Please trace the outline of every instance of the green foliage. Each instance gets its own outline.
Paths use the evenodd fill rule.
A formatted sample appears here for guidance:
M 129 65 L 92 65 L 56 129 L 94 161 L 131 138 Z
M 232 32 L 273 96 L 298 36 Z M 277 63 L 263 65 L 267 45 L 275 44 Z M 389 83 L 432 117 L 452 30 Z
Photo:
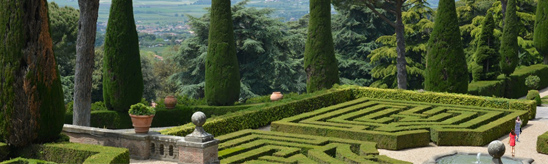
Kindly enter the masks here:
M 155 76 L 154 72 L 153 64 L 150 58 L 144 55 L 141 55 L 140 59 L 141 61 L 141 70 L 143 77 L 143 82 L 144 86 L 143 93 L 143 98 L 147 100 L 148 101 L 155 100 L 157 99 L 156 94 L 155 92 L 161 88 L 160 84 L 160 80 L 159 77 Z
M 103 65 L 104 51 L 104 47 L 100 46 L 102 47 L 99 47 L 95 48 L 94 65 L 92 75 L 92 102 L 101 101 L 103 101 Z
M 468 88 L 468 79 L 469 79 L 464 51 L 463 50 L 458 25 L 457 16 L 455 10 L 455 2 L 452 0 L 441 0 L 439 6 L 432 34 L 428 43 L 428 51 L 426 59 L 425 82 L 425 90 L 440 92 L 467 93 Z
M 89 110 L 93 111 L 108 110 L 104 102 L 100 101 L 97 101 L 91 104 L 91 109 Z M 72 115 L 73 109 L 73 104 L 74 102 L 72 101 L 66 104 L 66 109 L 67 107 L 66 113 L 71 113 Z
M 533 75 L 529 75 L 525 80 L 525 84 L 528 88 L 533 89 L 538 89 L 540 82 L 540 78 L 537 76 Z
M 333 89 L 320 91 L 309 94 L 304 94 L 289 98 L 285 98 L 278 101 L 254 106 L 247 109 L 216 117 L 210 117 L 203 127 L 207 132 L 217 136 L 234 132 L 243 129 L 253 129 L 265 126 L 276 120 L 321 108 L 351 100 L 353 96 L 349 90 L 341 90 L 334 87 Z M 190 123 L 182 126 L 166 129 L 159 132 L 165 135 L 171 135 L 184 136 L 193 132 L 195 126 Z
M 260 9 L 250 7 L 246 7 L 248 1 L 243 1 L 232 6 L 232 25 L 234 29 L 235 40 L 241 79 L 240 97 L 247 98 L 269 94 L 275 91 L 281 91 L 282 93 L 297 92 L 303 92 L 306 88 L 306 75 L 302 66 L 302 62 L 307 22 L 305 18 L 292 22 L 288 25 L 283 23 L 278 19 L 269 16 L 274 10 L 268 8 Z M 177 91 L 181 95 L 186 95 L 195 98 L 204 98 L 205 65 L 206 56 L 207 56 L 208 33 L 210 25 L 210 14 L 206 14 L 200 18 L 190 17 L 189 23 L 196 36 L 188 38 L 182 43 L 178 54 L 174 56 L 174 66 L 166 68 L 173 70 L 173 67 L 180 68 L 166 83 L 175 82 Z M 172 74 L 168 73 L 161 77 L 169 77 Z M 164 65 L 171 63 L 165 61 L 170 59 L 164 59 Z M 168 87 L 171 85 L 166 85 L 163 87 Z
M 377 152 L 376 144 L 372 142 L 367 142 L 328 137 L 324 137 L 283 133 L 277 132 L 254 130 L 243 130 L 218 137 L 215 137 L 220 140 L 219 149 L 219 158 L 221 163 L 259 163 L 263 162 L 268 163 L 278 162 L 283 163 L 379 163 L 393 163 L 406 164 L 407 162 L 394 159 L 381 155 Z M 285 154 L 272 156 L 270 152 L 276 150 L 276 154 Z
M 548 154 L 548 131 L 543 134 L 538 136 L 537 141 L 536 151 L 539 153 L 546 154 Z
M 505 88 L 506 86 L 504 80 L 494 80 L 490 81 L 476 81 L 469 83 L 468 90 L 468 94 L 481 96 L 485 96 L 504 97 L 505 95 Z
M 208 40 L 208 52 L 205 63 L 205 97 L 208 104 L 209 105 L 221 106 L 232 105 L 238 100 L 240 93 L 240 77 L 238 59 L 236 55 L 236 51 L 232 18 L 230 3 L 230 1 L 222 0 L 213 0 L 211 10 L 211 21 Z
M 500 69 L 499 65 L 499 55 L 497 51 L 498 48 L 496 40 L 493 34 L 495 27 L 492 13 L 487 13 L 487 15 L 482 22 L 482 26 L 477 43 L 477 47 L 476 51 L 474 55 L 475 67 L 472 72 L 473 77 L 474 81 L 488 80 L 492 80 L 496 78 L 500 74 L 499 69 Z
M 411 5 L 412 7 L 403 11 L 402 18 L 405 27 L 406 51 L 408 89 L 418 89 L 423 88 L 425 63 L 424 62 L 427 51 L 427 45 L 426 44 L 430 36 L 430 33 L 434 24 L 431 20 L 433 16 L 433 10 L 429 7 L 427 1 L 417 0 L 416 0 L 406 2 L 407 5 Z M 397 88 L 397 74 L 396 61 L 397 55 L 396 35 L 386 35 L 377 38 L 376 42 L 384 45 L 374 50 L 367 56 L 375 66 L 371 71 L 372 76 L 377 79 L 370 87 L 387 88 Z
M 509 0 L 506 8 L 503 32 L 501 43 L 500 52 L 501 57 L 500 62 L 501 71 L 506 75 L 510 75 L 515 69 L 519 61 L 518 50 L 519 50 L 518 43 L 518 39 L 517 39 L 519 31 L 518 17 L 516 13 L 516 0 Z
M 540 82 L 538 88 L 543 88 L 548 87 L 548 65 L 536 64 L 538 65 L 534 65 L 517 69 L 507 78 L 502 76 L 498 79 L 506 79 L 507 86 L 505 90 L 505 97 L 510 98 L 517 98 L 525 96 L 530 89 L 525 84 L 526 78 L 531 75 L 539 76 Z
M 310 0 L 310 15 L 307 38 L 304 56 L 304 68 L 307 74 L 307 92 L 310 93 L 323 89 L 329 89 L 335 84 L 340 83 L 339 77 L 337 60 L 335 56 L 333 41 L 331 30 L 331 0 Z
M 535 101 L 537 106 L 540 106 L 542 103 L 539 93 L 539 91 L 537 90 L 529 90 L 526 97 L 527 100 L 533 100 Z
M 1 162 L 1 164 L 55 164 L 54 162 L 42 161 L 44 160 L 29 159 L 18 157 L 13 159 Z
M 108 109 L 123 112 L 129 110 L 130 105 L 140 102 L 143 92 L 143 78 L 141 69 L 138 39 L 133 13 L 132 0 L 113 0 L 110 11 L 104 46 L 103 71 L 103 99 Z
M 480 107 L 413 102 L 406 101 L 364 98 L 354 100 L 316 110 L 280 120 L 272 123 L 272 131 L 278 131 L 288 133 L 306 134 L 376 142 L 379 148 L 394 150 L 399 150 L 407 148 L 427 146 L 431 139 L 439 145 L 464 145 L 477 146 L 484 145 L 507 133 L 506 129 L 512 128 L 514 122 L 514 118 L 518 116 L 527 116 L 529 112 L 522 110 L 513 110 L 509 112 L 505 109 L 500 109 Z M 449 113 L 460 113 L 455 115 Z
M 128 113 L 132 115 L 154 115 L 156 112 L 157 111 L 153 108 L 142 103 L 136 103 L 138 104 L 131 105 L 131 106 Z
M 538 0 L 534 30 L 534 44 L 537 50 L 540 54 L 544 56 L 545 60 L 544 64 L 548 64 L 547 62 L 548 54 L 548 1 L 546 0 Z
M 105 146 L 73 143 L 46 143 L 48 144 L 37 145 L 33 145 L 25 148 L 20 151 L 18 155 L 24 158 L 29 158 L 36 159 L 58 163 L 81 163 L 85 164 L 104 163 L 129 163 L 130 159 L 130 155 L 128 149 L 124 148 L 109 147 Z
M 214 116 L 218 116 L 246 109 L 258 105 L 256 104 L 245 105 L 223 106 L 210 106 L 200 105 L 190 106 L 178 105 L 173 109 L 167 109 L 160 102 L 156 108 L 155 107 L 156 113 L 152 122 L 151 127 L 161 127 L 174 126 L 186 124 L 191 122 L 191 116 L 194 112 L 198 111 L 202 111 L 209 117 Z M 133 128 L 130 116 L 129 117 L 128 112 L 119 112 L 107 110 L 96 110 L 91 112 L 90 121 L 91 127 L 105 128 L 112 129 L 124 129 Z M 67 113 L 64 120 L 66 124 L 72 124 L 73 113 Z
M 37 0 L 35 1 L 0 1 L 0 24 L 4 24 L 0 28 L 0 43 L 0 64 L 2 68 L 0 72 L 0 136 L 11 146 L 20 147 L 25 146 L 33 142 L 46 142 L 55 139 L 61 131 L 63 126 L 62 117 L 65 112 L 62 88 L 53 50 L 52 40 L 50 34 L 46 0 Z

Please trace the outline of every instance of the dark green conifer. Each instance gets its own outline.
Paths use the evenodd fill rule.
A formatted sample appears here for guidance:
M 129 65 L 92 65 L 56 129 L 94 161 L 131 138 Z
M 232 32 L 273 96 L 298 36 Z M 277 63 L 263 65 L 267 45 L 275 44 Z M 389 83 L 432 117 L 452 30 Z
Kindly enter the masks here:
M 54 54 L 52 41 L 49 26 L 47 0 L 28 0 L 22 1 L 0 0 L 0 49 L 0 135 L 4 142 L 16 147 L 25 146 L 33 142 L 47 142 L 57 138 L 63 127 L 65 109 L 63 98 L 63 93 L 56 61 Z
M 440 0 L 433 31 L 430 39 L 428 43 L 427 62 L 426 64 L 425 89 L 429 91 L 443 92 L 466 93 L 468 89 L 468 74 L 466 60 L 461 41 L 460 34 L 454 0 Z
M 105 104 L 109 110 L 122 111 L 128 111 L 131 105 L 140 102 L 143 92 L 143 82 L 140 59 L 138 38 L 133 13 L 132 0 L 113 0 L 110 11 L 104 46 L 103 71 L 103 97 Z
M 509 75 L 513 73 L 519 61 L 518 50 L 519 50 L 517 38 L 519 30 L 519 23 L 518 17 L 516 13 L 516 0 L 508 0 L 504 21 L 503 34 L 501 42 L 500 53 L 501 58 L 500 59 L 500 66 L 501 70 L 505 75 Z
M 548 64 L 548 0 L 538 0 L 536 15 L 535 25 L 534 30 L 534 43 L 535 47 L 540 54 L 544 56 L 544 64 Z
M 205 91 L 205 97 L 208 104 L 218 106 L 231 105 L 239 99 L 240 89 L 240 79 L 238 59 L 237 59 L 231 10 L 231 2 L 228 0 L 213 0 L 211 10 L 211 20 L 208 41 L 208 53 L 206 58 Z
M 338 72 L 338 67 L 337 60 L 335 57 L 333 41 L 331 29 L 331 0 L 310 0 L 310 14 L 307 39 L 305 47 L 304 62 L 304 67 L 307 74 L 307 92 L 310 93 L 318 90 L 331 88 L 334 84 L 338 84 L 340 82 Z
M 497 49 L 496 42 L 495 38 L 493 34 L 495 26 L 493 16 L 491 13 L 487 13 L 487 14 L 482 23 L 482 27 L 479 38 L 478 37 L 477 47 L 476 51 L 474 55 L 474 59 L 476 68 L 474 68 L 472 73 L 474 81 L 489 80 L 495 79 L 499 73 L 499 60 L 498 62 L 499 55 Z

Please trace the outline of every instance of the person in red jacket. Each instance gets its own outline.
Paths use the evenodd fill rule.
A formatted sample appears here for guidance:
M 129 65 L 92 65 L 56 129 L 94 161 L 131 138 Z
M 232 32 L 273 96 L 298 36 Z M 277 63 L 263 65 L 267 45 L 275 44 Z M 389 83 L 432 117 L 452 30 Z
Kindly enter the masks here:
M 515 129 L 512 129 L 509 135 L 509 140 L 508 144 L 511 146 L 512 150 L 512 157 L 514 157 L 515 151 L 514 146 L 515 148 L 515 142 L 516 134 L 514 130 Z

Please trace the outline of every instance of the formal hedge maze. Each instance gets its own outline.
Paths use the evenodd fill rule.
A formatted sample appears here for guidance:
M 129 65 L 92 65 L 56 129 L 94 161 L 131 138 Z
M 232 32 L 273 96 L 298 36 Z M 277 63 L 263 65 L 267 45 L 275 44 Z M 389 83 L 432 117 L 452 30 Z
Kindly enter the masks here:
M 255 130 L 244 130 L 221 136 L 216 138 L 220 140 L 219 149 L 219 158 L 221 163 L 316 163 L 410 163 L 394 159 L 379 154 L 375 143 L 371 142 L 360 141 L 327 137 L 323 137 L 276 132 Z
M 415 102 L 362 98 L 316 110 L 280 120 L 272 123 L 272 131 L 343 138 L 356 140 L 376 142 L 379 148 L 394 150 L 426 146 L 432 141 L 439 145 L 452 145 L 483 146 L 505 134 L 509 133 L 514 124 L 514 120 L 517 116 L 526 117 L 527 111 L 452 105 L 423 103 Z

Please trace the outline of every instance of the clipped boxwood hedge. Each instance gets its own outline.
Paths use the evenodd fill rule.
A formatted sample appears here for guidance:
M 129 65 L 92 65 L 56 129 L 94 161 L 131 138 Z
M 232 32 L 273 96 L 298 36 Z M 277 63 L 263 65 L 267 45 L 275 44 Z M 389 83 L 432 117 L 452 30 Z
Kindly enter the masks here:
M 53 162 L 46 161 L 34 159 L 29 159 L 18 157 L 13 159 L 1 162 L 0 163 L 1 164 L 56 164 Z
M 505 85 L 504 80 L 495 80 L 491 81 L 478 81 L 470 83 L 468 87 L 468 94 L 482 96 L 487 96 L 504 97 Z
M 547 154 L 548 154 L 548 131 L 543 134 L 539 136 L 538 135 L 537 142 L 537 146 L 536 148 L 538 153 Z
M 203 126 L 204 130 L 216 136 L 226 134 L 243 129 L 253 129 L 268 125 L 271 122 L 302 113 L 329 106 L 345 102 L 354 99 L 349 89 L 331 89 L 316 92 L 311 94 L 305 94 L 289 98 L 285 98 L 275 102 L 255 106 L 244 110 L 216 117 L 211 117 Z M 159 132 L 165 135 L 169 135 L 184 136 L 194 131 L 194 124 L 190 123 L 182 126 L 166 129 Z
M 205 106 L 207 105 L 189 106 L 178 105 L 173 109 L 165 109 L 165 107 L 156 107 L 156 113 L 151 126 L 153 127 L 157 127 L 176 126 L 185 124 L 191 122 L 191 116 L 194 112 L 199 111 L 203 112 L 209 116 L 222 115 L 224 114 L 238 111 L 255 106 L 260 104 L 247 104 L 249 105 L 225 106 Z M 112 129 L 124 129 L 133 128 L 131 120 L 127 112 L 119 112 L 107 110 L 100 110 L 96 111 L 91 111 L 91 127 L 107 128 Z M 65 124 L 72 124 L 73 113 L 67 113 L 65 116 Z
M 523 67 L 519 69 L 516 69 L 516 71 L 510 75 L 506 82 L 508 86 L 504 89 L 506 90 L 505 97 L 510 98 L 519 98 L 526 95 L 529 89 L 525 84 L 525 79 L 530 75 L 535 75 L 539 77 L 540 79 L 539 88 L 543 88 L 548 87 L 548 65 L 538 64 L 539 65 L 534 65 L 527 67 Z M 503 79 L 502 75 L 499 79 Z
M 210 117 L 203 127 L 206 131 L 216 136 L 226 134 L 237 131 L 241 129 L 253 129 L 268 125 L 273 121 L 329 106 L 364 97 L 382 99 L 411 101 L 459 105 L 464 105 L 493 108 L 504 109 L 521 110 L 528 111 L 528 117 L 523 117 L 523 126 L 527 125 L 528 120 L 534 119 L 536 112 L 536 106 L 534 101 L 524 100 L 517 100 L 501 98 L 484 97 L 462 94 L 429 92 L 421 92 L 405 90 L 389 89 L 384 89 L 343 85 L 345 86 L 336 86 L 331 89 L 310 94 L 303 94 L 300 98 L 290 99 L 284 99 L 276 102 L 259 105 L 240 111 L 217 117 Z M 165 135 L 169 135 L 184 136 L 191 133 L 194 129 L 194 125 L 191 122 L 182 126 L 166 129 L 159 132 Z
M 353 95 L 357 98 L 367 97 L 368 98 L 387 99 L 392 100 L 411 101 L 443 104 L 464 105 L 493 108 L 502 109 L 521 110 L 528 111 L 528 117 L 523 117 L 523 126 L 527 125 L 528 120 L 534 119 L 536 114 L 536 102 L 529 100 L 520 100 L 501 98 L 486 97 L 451 93 L 429 92 L 428 91 L 422 92 L 405 90 L 373 88 L 365 87 L 350 87 L 354 91 Z
M 106 164 L 113 163 L 129 163 L 130 158 L 128 149 L 96 145 L 92 145 L 73 143 L 47 143 L 40 145 L 33 145 L 24 149 L 17 151 L 19 155 L 24 158 L 29 158 L 42 160 L 49 161 L 57 163 L 85 163 L 91 164 L 102 163 Z
M 7 144 L 0 142 L 0 161 L 5 160 L 9 154 L 9 146 Z

